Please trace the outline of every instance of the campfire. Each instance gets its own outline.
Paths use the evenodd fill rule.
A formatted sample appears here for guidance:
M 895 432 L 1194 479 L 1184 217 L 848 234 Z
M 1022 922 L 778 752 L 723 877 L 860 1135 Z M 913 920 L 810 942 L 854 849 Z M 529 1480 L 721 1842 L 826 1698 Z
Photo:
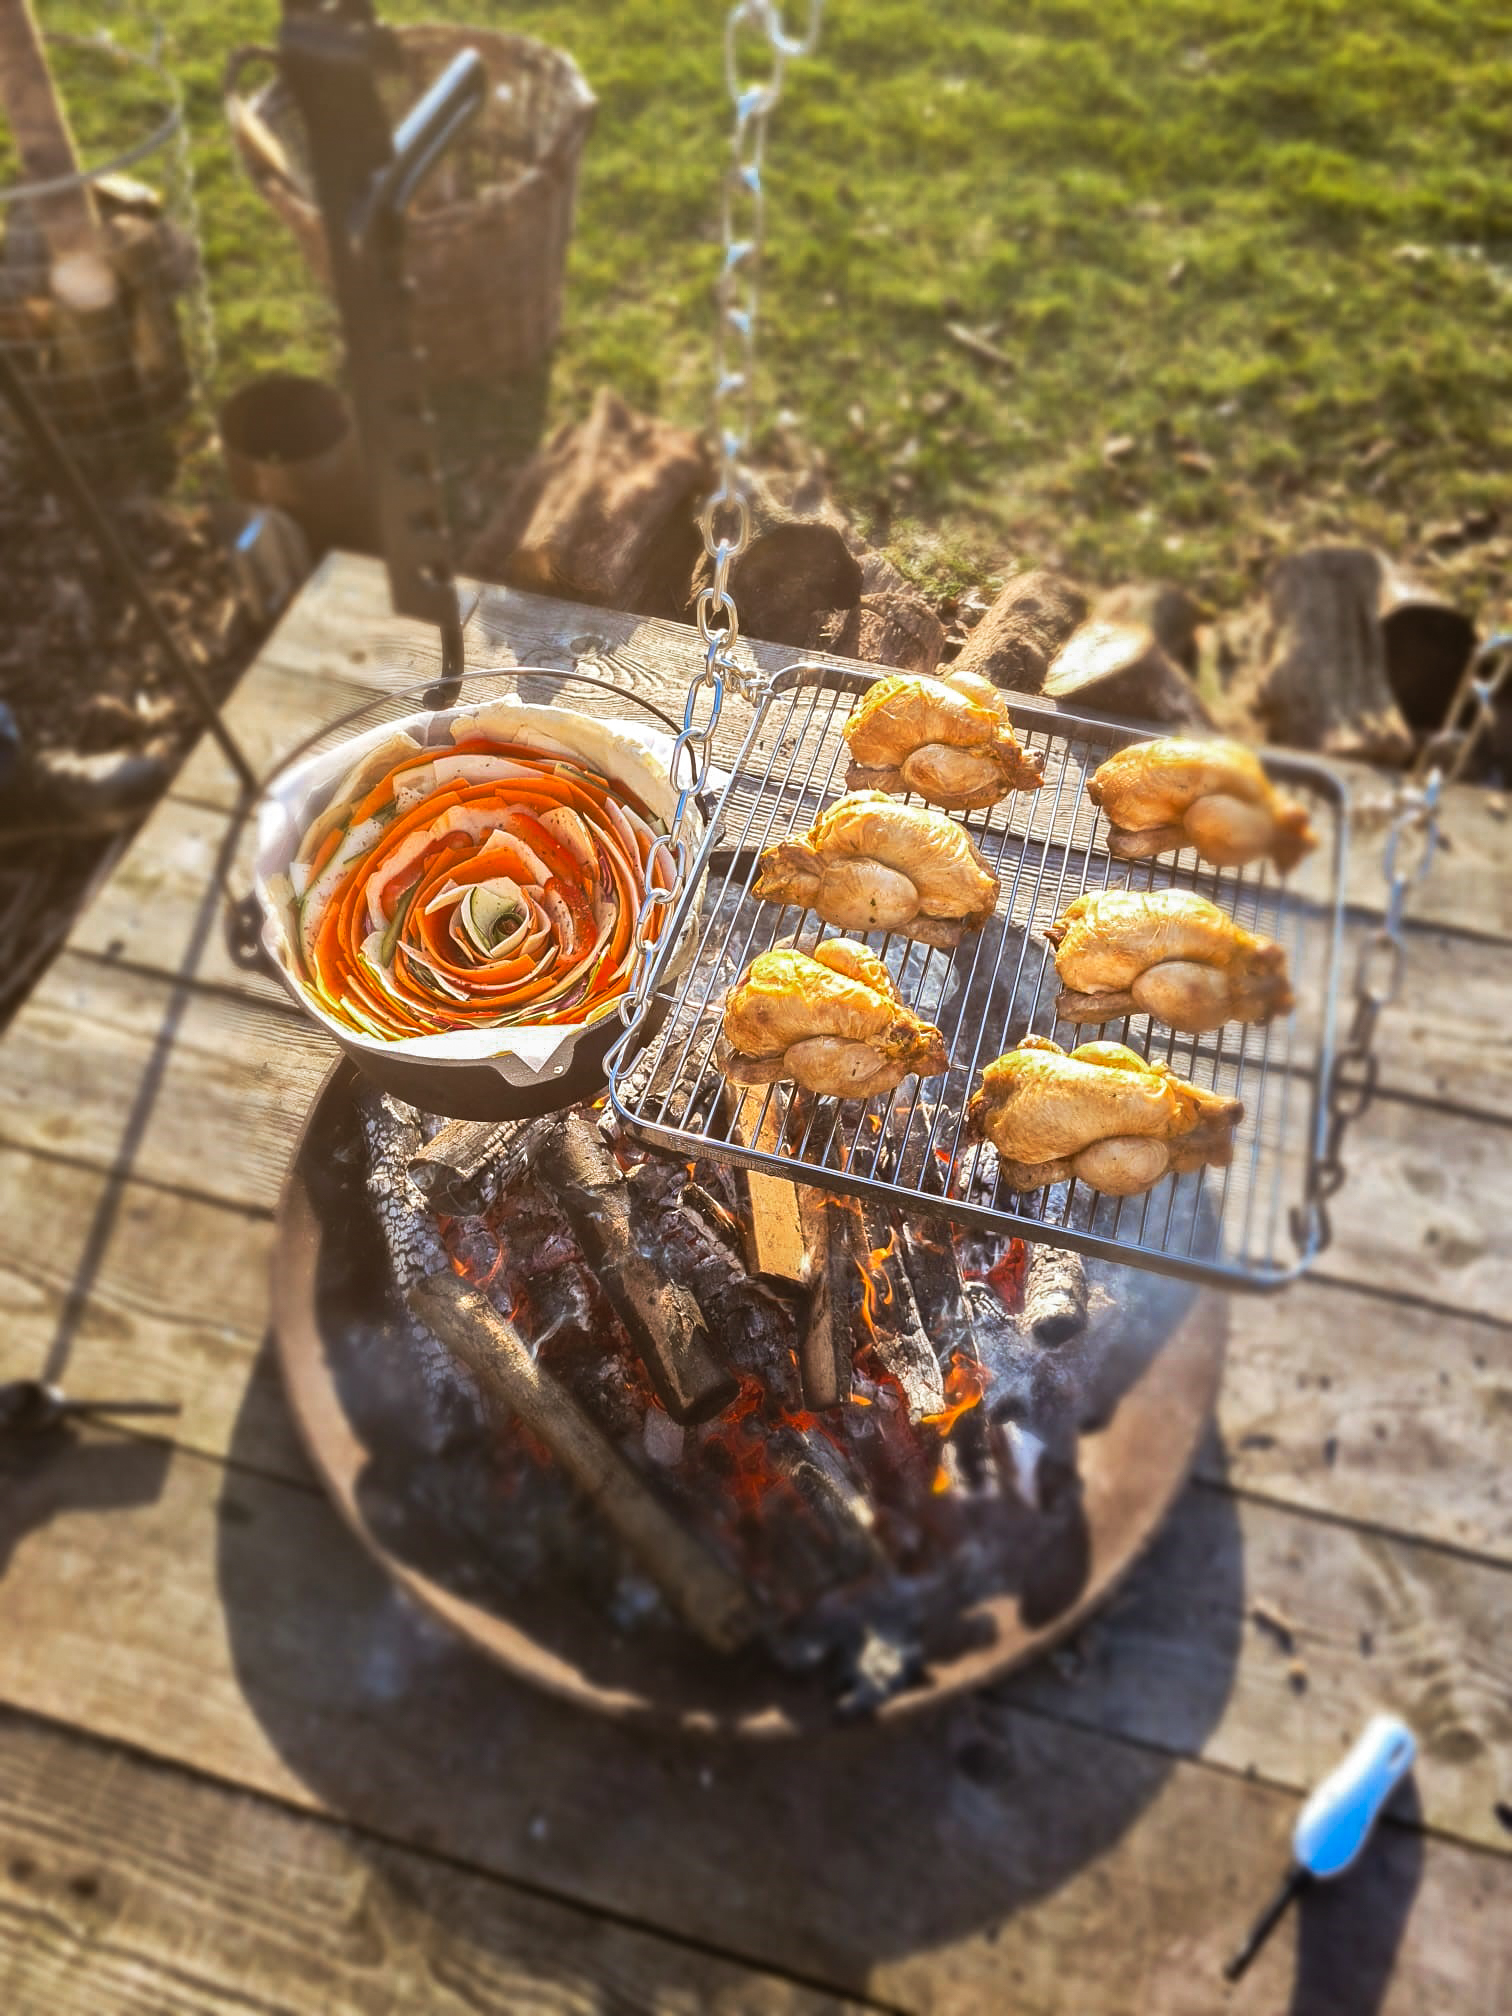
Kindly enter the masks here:
M 506 1589 L 556 1579 L 593 1592 L 611 1629 L 685 1631 L 721 1653 L 754 1653 L 829 1690 L 841 1712 L 863 1712 L 917 1681 L 982 1596 L 1021 1589 L 1040 1554 L 1078 1522 L 1077 1436 L 1095 1405 L 1097 1350 L 1088 1348 L 1087 1273 L 1075 1255 L 978 1234 L 705 1160 L 685 1161 L 622 1136 L 603 1102 L 535 1120 L 445 1123 L 368 1088 L 360 1097 L 369 1193 L 392 1267 L 401 1349 L 422 1369 L 431 1464 L 483 1467 L 497 1525 L 483 1542 Z

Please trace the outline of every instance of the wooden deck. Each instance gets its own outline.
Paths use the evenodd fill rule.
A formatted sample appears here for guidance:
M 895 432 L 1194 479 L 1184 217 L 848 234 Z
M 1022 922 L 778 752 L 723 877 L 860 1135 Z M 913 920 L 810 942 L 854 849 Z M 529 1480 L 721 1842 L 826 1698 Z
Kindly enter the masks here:
M 513 1683 L 401 1603 L 336 1519 L 295 1442 L 270 1357 L 266 1276 L 280 1175 L 331 1048 L 273 987 L 230 964 L 211 875 L 235 785 L 213 745 L 201 746 L 0 1046 L 0 1377 L 65 1366 L 74 1391 L 180 1398 L 171 1437 L 89 1428 L 65 1444 L 0 1445 L 0 2007 L 11 2016 L 107 2016 L 107 2012 L 813 2011 L 847 2009 L 1185 2016 L 1210 2011 L 1479 2016 L 1512 2004 L 1512 1570 L 1512 1240 L 1512 829 L 1487 793 L 1454 793 L 1447 853 L 1417 901 L 1406 996 L 1384 1022 L 1383 1096 L 1352 1139 L 1334 1241 L 1308 1282 L 1279 1299 L 1234 1301 L 1221 1412 L 1193 1482 L 1149 1559 L 1075 1644 L 1038 1669 L 903 1730 L 788 1748 L 710 1748 L 627 1732 Z M 260 764 L 362 698 L 428 675 L 438 661 L 430 633 L 390 618 L 377 566 L 341 557 L 323 567 L 234 695 L 227 718 Z M 1283 1869 L 1299 1798 L 1378 1707 L 1405 1714 L 1422 1745 L 1414 1795 L 1355 1874 L 1294 1912 L 1239 1990 L 1224 1989 L 1218 1966 Z M 468 625 L 472 659 L 567 666 L 581 652 L 619 683 L 681 702 L 691 631 L 489 590 Z M 1357 844 L 1351 896 L 1377 906 L 1380 837 Z M 1250 1615 L 1257 1598 L 1293 1622 L 1294 1652 Z

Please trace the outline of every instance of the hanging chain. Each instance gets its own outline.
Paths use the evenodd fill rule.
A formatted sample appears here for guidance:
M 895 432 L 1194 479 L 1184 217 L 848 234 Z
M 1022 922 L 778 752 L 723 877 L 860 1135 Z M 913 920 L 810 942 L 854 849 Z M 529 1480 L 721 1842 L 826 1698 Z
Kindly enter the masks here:
M 655 840 L 646 865 L 646 887 L 635 929 L 636 975 L 618 1009 L 625 1031 L 610 1052 L 610 1068 L 617 1067 L 631 1029 L 645 1009 L 659 914 L 674 904 L 686 883 L 691 851 L 691 810 L 710 779 L 713 743 L 727 687 L 754 705 L 766 695 L 766 676 L 737 663 L 738 615 L 730 584 L 731 567 L 751 539 L 750 485 L 745 463 L 753 426 L 757 313 L 765 215 L 763 172 L 768 121 L 780 97 L 787 63 L 817 47 L 824 0 L 808 0 L 808 22 L 802 35 L 789 34 L 775 0 L 736 0 L 725 21 L 724 75 L 733 111 L 731 150 L 723 185 L 721 216 L 722 260 L 716 291 L 715 372 L 712 403 L 718 481 L 699 521 L 711 577 L 696 598 L 695 617 L 705 661 L 688 686 L 682 729 L 675 738 L 669 774 L 678 795 L 670 830 Z M 744 67 L 755 59 L 765 74 L 753 75 Z
M 1512 632 L 1494 637 L 1475 654 L 1462 679 L 1443 727 L 1427 740 L 1411 772 L 1395 791 L 1382 865 L 1387 893 L 1382 921 L 1362 942 L 1355 968 L 1351 1022 L 1334 1060 L 1326 1094 L 1327 1128 L 1322 1153 L 1313 1171 L 1305 1205 L 1295 1216 L 1293 1229 L 1299 1246 L 1315 1251 L 1328 1243 L 1331 1229 L 1327 1204 L 1344 1182 L 1343 1144 L 1348 1127 L 1366 1112 L 1376 1093 L 1380 1063 L 1373 1045 L 1382 1011 L 1399 996 L 1406 955 L 1405 923 L 1408 897 L 1429 871 L 1441 841 L 1439 821 L 1445 787 L 1459 779 L 1495 724 L 1496 697 L 1512 682 Z

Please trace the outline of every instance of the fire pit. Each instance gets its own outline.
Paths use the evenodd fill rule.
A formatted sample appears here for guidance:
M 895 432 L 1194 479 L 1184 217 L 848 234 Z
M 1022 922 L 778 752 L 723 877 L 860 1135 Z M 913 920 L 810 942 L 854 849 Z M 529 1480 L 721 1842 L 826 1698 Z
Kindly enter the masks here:
M 797 1733 L 858 1713 L 892 1718 L 984 1681 L 1036 1653 L 1087 1615 L 1149 1541 L 1186 1476 L 1216 1391 L 1222 1356 L 1222 1304 L 1184 1284 L 1068 1256 L 808 1192 L 632 1143 L 600 1106 L 489 1128 L 429 1119 L 375 1090 L 344 1063 L 329 1076 L 307 1122 L 281 1206 L 274 1302 L 283 1372 L 306 1443 L 341 1512 L 398 1583 L 520 1676 L 607 1712 L 745 1734 Z

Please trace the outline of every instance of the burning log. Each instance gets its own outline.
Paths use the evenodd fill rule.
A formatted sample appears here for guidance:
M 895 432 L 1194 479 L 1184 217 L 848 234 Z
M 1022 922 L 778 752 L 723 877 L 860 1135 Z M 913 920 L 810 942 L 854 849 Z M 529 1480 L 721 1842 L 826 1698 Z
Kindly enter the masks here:
M 708 1420 L 728 1407 L 738 1393 L 737 1383 L 713 1353 L 698 1304 L 686 1288 L 674 1282 L 644 1253 L 628 1184 L 594 1125 L 580 1113 L 571 1113 L 545 1137 L 533 1171 L 554 1194 L 588 1260 L 614 1304 L 667 1412 L 684 1425 Z
M 522 1135 L 536 1138 L 543 1130 L 540 1122 L 450 1120 L 412 1155 L 408 1167 L 409 1178 L 433 1209 L 456 1211 L 474 1209 L 490 1191 L 497 1193 L 523 1159 L 515 1150 Z
M 939 1346 L 958 1345 L 971 1349 L 971 1314 L 948 1220 L 908 1217 L 899 1227 L 903 1263 L 910 1281 L 925 1332 Z
M 1025 1275 L 1022 1320 L 1024 1328 L 1042 1345 L 1055 1346 L 1068 1342 L 1087 1326 L 1088 1288 L 1085 1265 L 1079 1253 L 1045 1245 L 1030 1244 Z
M 803 1220 L 810 1299 L 797 1351 L 805 1405 L 816 1413 L 842 1406 L 851 1396 L 854 1340 L 851 1327 L 852 1213 L 820 1192 L 805 1187 Z
M 898 1248 L 898 1232 L 877 1206 L 864 1206 L 851 1219 L 854 1258 L 863 1282 L 862 1318 L 879 1360 L 902 1387 L 911 1421 L 943 1411 L 946 1403 L 942 1370 L 922 1317 Z
M 407 1289 L 410 1311 L 463 1362 L 490 1404 L 507 1408 L 544 1444 L 692 1630 L 710 1646 L 726 1654 L 741 1649 L 755 1637 L 759 1623 L 745 1588 L 677 1521 L 568 1392 L 536 1362 L 512 1324 L 448 1267 Z
M 826 1540 L 826 1568 L 832 1580 L 857 1581 L 886 1566 L 886 1558 L 875 1536 L 875 1515 L 867 1498 L 848 1475 L 837 1452 L 822 1434 L 785 1426 L 768 1436 L 767 1452 L 773 1466 L 788 1482 L 823 1529 Z

